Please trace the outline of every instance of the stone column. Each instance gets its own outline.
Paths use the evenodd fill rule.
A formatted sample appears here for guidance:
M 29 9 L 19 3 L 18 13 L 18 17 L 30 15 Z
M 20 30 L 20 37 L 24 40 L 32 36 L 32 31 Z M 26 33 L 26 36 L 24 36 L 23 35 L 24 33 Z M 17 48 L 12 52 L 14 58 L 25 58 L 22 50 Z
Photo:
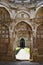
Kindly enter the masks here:
M 36 41 L 36 26 L 33 32 L 33 61 L 36 61 L 38 52 Z
M 31 35 L 30 42 L 31 40 L 30 45 L 30 61 L 32 61 L 33 57 L 32 58 L 33 52 L 33 32 L 31 32 Z
M 14 59 L 12 57 L 13 53 L 13 42 L 14 44 L 13 40 L 14 41 L 13 37 L 13 33 L 14 27 L 12 25 L 14 24 L 11 23 L 10 27 L 9 25 L 9 30 L 10 38 L 10 42 L 8 48 L 8 54 L 10 55 L 12 60 Z

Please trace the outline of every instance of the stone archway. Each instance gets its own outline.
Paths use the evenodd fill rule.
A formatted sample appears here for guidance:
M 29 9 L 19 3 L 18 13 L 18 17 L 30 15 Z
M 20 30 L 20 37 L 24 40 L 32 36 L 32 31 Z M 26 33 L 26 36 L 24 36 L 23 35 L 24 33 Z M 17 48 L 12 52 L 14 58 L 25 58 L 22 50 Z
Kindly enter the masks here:
M 42 23 L 43 21 L 43 6 L 39 6 L 41 7 L 36 8 L 35 17 L 37 19 L 35 19 L 38 24 Z
M 7 24 L 8 25 L 11 21 L 10 15 L 8 11 L 3 7 L 0 7 L 0 19 L 2 23 L 3 24 Z
M 35 53 L 36 51 L 35 55 L 34 60 L 37 61 L 43 61 L 43 53 L 42 49 L 43 51 L 42 45 L 43 47 L 43 41 L 42 43 L 43 38 L 42 35 L 43 37 L 43 31 L 42 33 L 43 29 L 43 24 L 42 26 L 43 22 L 43 5 L 42 5 L 37 8 L 36 9 L 35 18 L 37 19 L 35 20 L 37 24 L 36 29 L 36 42 L 35 40 L 36 45 L 35 46 L 36 48 Z M 36 59 L 37 57 L 37 60 Z M 41 37 L 42 37 L 42 38 L 41 38 Z
M 6 8 L 2 7 L 0 7 L 0 42 L 1 40 L 0 45 L 1 49 L 0 50 L 0 55 L 1 53 L 0 58 L 0 60 L 8 60 L 8 59 L 11 60 L 11 47 L 10 42 L 11 44 L 10 38 L 10 34 L 9 25 L 11 21 L 10 15 L 8 11 L 7 12 Z M 2 55 L 3 56 L 1 56 L 1 55 Z M 9 56 L 9 57 L 8 58 L 8 56 Z M 9 58 L 10 56 L 10 59 Z
M 17 45 L 20 46 L 19 42 L 20 43 L 20 41 L 22 38 L 25 39 L 26 44 L 24 45 L 30 48 L 30 58 L 32 59 L 32 50 L 33 50 L 33 46 L 32 46 L 33 45 L 33 38 L 32 38 L 33 36 L 32 36 L 32 29 L 30 25 L 23 21 L 20 22 L 15 26 L 15 35 L 16 37 L 15 37 L 15 42 L 13 46 L 14 46 L 14 49 L 17 47 Z M 14 46 L 15 45 L 15 46 Z
M 20 43 L 20 47 L 23 48 L 25 47 L 25 42 L 24 38 L 21 38 Z

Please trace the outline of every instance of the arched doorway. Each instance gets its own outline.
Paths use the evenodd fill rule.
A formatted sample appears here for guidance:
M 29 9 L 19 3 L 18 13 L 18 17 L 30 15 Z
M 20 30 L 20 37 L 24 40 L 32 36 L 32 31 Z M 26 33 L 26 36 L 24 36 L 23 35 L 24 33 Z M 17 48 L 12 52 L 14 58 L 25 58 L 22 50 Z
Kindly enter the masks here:
M 20 41 L 20 47 L 23 48 L 25 47 L 25 40 L 22 38 Z
M 32 59 L 32 49 L 34 48 L 32 47 L 33 40 L 32 40 L 32 29 L 30 25 L 23 21 L 18 23 L 19 23 L 15 26 L 15 32 L 16 32 L 15 43 L 17 49 L 18 49 L 17 47 L 24 49 L 25 48 L 26 52 L 28 52 L 28 54 L 29 56 L 28 59 L 27 58 L 22 60 L 29 60 L 31 55 L 31 56 Z M 23 55 L 25 55 L 25 54 L 23 54 L 24 52 L 22 52 Z M 18 59 L 21 60 L 21 59 Z M 16 58 L 17 59 L 17 57 Z M 16 54 L 15 54 L 16 55 Z M 25 57 L 26 57 L 26 56 Z M 20 58 L 20 57 L 19 58 Z

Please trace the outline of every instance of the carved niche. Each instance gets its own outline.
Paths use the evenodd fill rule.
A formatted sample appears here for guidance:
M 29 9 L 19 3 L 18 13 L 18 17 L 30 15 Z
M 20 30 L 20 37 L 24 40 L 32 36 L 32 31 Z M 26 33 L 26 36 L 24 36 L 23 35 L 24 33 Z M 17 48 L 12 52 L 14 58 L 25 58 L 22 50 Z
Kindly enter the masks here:
M 17 31 L 23 30 L 21 31 L 25 30 L 24 31 L 28 30 L 26 31 L 31 31 L 30 26 L 29 28 L 28 24 L 23 21 L 19 23 L 18 23 L 15 28 L 16 32 Z
M 21 21 L 24 20 L 30 20 L 30 18 L 29 14 L 23 11 L 19 13 L 18 13 L 15 18 L 17 22 L 18 21 L 21 20 Z
M 11 21 L 10 15 L 8 11 L 3 7 L 0 7 L 0 22 L 3 24 L 9 24 Z

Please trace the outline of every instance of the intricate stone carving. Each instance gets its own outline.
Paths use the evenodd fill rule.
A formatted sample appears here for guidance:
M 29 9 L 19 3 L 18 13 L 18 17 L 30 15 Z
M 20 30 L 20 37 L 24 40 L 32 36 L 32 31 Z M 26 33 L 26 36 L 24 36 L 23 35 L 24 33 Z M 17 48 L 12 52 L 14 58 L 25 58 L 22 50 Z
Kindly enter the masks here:
M 30 17 L 30 15 L 25 12 L 21 12 L 17 14 L 19 15 L 16 16 L 16 20 L 19 19 L 23 19 L 28 20 Z
M 29 30 L 27 31 L 31 31 L 27 24 L 26 23 L 22 21 L 21 23 L 18 23 L 15 29 L 16 31 L 20 31 L 20 30 L 24 31 Z

